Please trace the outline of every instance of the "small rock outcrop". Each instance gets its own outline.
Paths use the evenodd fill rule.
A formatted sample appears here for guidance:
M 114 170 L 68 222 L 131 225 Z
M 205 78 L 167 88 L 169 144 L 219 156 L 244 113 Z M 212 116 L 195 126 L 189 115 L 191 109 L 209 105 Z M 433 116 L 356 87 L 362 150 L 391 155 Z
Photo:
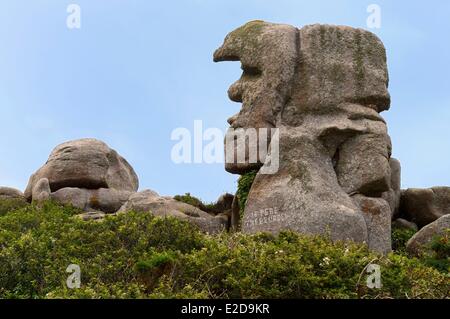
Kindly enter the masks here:
M 227 229 L 227 220 L 219 216 L 213 216 L 191 205 L 178 201 L 171 197 L 158 195 L 156 192 L 149 190 L 144 191 L 133 194 L 129 199 L 120 209 L 117 213 L 125 213 L 129 211 L 144 212 L 150 212 L 156 216 L 166 217 L 167 216 L 179 218 L 191 222 L 199 227 L 203 231 L 211 234 L 220 232 Z
M 424 227 L 419 231 L 407 242 L 406 247 L 407 252 L 412 255 L 419 257 L 428 253 L 429 249 L 430 249 L 429 245 L 435 237 L 443 235 L 445 231 L 450 231 L 450 215 L 445 215 L 433 222 Z
M 401 211 L 403 216 L 408 220 L 417 224 L 421 228 L 435 221 L 441 217 L 450 213 L 450 187 L 435 187 L 427 189 L 421 189 L 411 188 L 403 191 L 401 198 Z
M 105 143 L 95 139 L 81 139 L 64 143 L 56 147 L 52 152 L 46 164 L 35 173 L 31 177 L 24 196 L 30 201 L 41 201 L 52 199 L 63 204 L 70 204 L 85 211 L 96 210 L 106 213 L 115 213 L 138 188 L 138 177 L 129 163 L 115 151 L 110 148 Z
M 129 163 L 115 151 L 108 147 L 105 143 L 95 139 L 81 139 L 79 140 L 71 141 L 61 144 L 54 149 L 45 165 L 32 175 L 25 192 L 25 195 L 28 200 L 32 200 L 32 193 L 35 186 L 42 178 L 48 179 L 49 185 L 52 193 L 62 188 L 73 187 L 85 189 L 98 189 L 102 188 L 123 191 L 136 192 L 138 189 L 138 177 Z
M 25 199 L 24 194 L 19 190 L 13 188 L 7 187 L 0 187 L 0 199 Z

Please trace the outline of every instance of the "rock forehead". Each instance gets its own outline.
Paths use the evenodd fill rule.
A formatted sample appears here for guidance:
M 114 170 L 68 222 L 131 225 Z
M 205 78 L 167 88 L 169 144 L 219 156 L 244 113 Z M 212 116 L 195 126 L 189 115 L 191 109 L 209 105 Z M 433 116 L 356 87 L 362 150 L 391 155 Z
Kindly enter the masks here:
M 95 139 L 79 139 L 81 140 L 70 141 L 57 146 L 51 153 L 47 162 L 35 173 L 31 177 L 25 193 L 26 198 L 31 199 L 33 186 L 42 178 L 47 178 L 52 192 L 67 187 L 75 187 L 88 189 L 109 188 L 127 191 L 137 191 L 138 187 L 138 177 L 129 163 L 114 150 L 103 142 Z
M 387 110 L 390 104 L 390 97 L 387 90 L 388 82 L 387 60 L 384 46 L 377 36 L 366 30 L 342 26 L 314 24 L 300 28 L 300 57 L 297 92 L 303 103 L 310 107 L 319 108 L 327 108 L 330 104 L 351 103 L 360 104 L 374 109 L 379 112 Z

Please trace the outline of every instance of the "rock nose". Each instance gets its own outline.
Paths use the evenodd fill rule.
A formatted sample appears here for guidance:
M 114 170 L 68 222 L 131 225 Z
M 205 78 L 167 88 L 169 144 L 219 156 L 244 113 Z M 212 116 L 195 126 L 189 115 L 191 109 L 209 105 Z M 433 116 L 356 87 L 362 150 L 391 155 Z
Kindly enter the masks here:
M 239 81 L 237 81 L 230 86 L 228 90 L 228 95 L 230 99 L 231 100 L 235 102 L 242 103 L 242 83 Z
M 213 61 L 215 62 L 230 61 L 239 61 L 240 59 L 239 57 L 233 48 L 225 41 L 223 45 L 214 52 L 213 57 Z
M 229 126 L 233 126 L 233 123 L 237 120 L 238 114 L 236 114 L 227 119 L 227 122 L 231 125 Z
M 215 51 L 213 55 L 213 61 L 215 62 L 219 62 L 223 61 L 223 47 L 221 47 L 216 50 Z

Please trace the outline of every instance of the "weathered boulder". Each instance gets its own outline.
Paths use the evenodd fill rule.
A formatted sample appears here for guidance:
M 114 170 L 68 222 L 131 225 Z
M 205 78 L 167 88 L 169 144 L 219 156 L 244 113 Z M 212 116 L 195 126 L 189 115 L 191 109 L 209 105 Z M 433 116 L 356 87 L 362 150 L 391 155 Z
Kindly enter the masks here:
M 446 215 L 441 217 L 435 221 L 427 225 L 420 230 L 407 242 L 406 249 L 409 254 L 416 256 L 420 256 L 424 255 L 428 253 L 430 248 L 429 245 L 436 236 L 443 235 L 445 231 L 450 231 L 450 215 Z
M 383 198 L 373 198 L 360 195 L 355 195 L 353 198 L 364 218 L 367 226 L 368 240 L 371 249 L 386 254 L 392 250 L 391 239 L 391 210 L 389 205 Z
M 62 204 L 70 204 L 85 211 L 96 210 L 109 214 L 117 212 L 133 193 L 128 191 L 121 191 L 113 189 L 106 189 L 102 188 L 94 190 L 90 189 L 72 188 L 67 187 L 58 190 L 50 194 L 50 198 Z
M 294 135 L 288 140 L 292 133 L 280 133 L 280 167 L 278 173 L 273 175 L 257 174 L 249 192 L 242 222 L 243 232 L 254 233 L 262 231 L 266 232 L 277 233 L 282 230 L 291 230 L 307 234 L 328 234 L 334 240 L 345 240 L 349 239 L 360 242 L 368 242 L 367 226 L 364 218 L 351 198 L 340 187 L 336 178 L 328 178 L 335 173 L 330 160 L 319 145 L 306 136 L 302 138 Z M 293 145 L 301 145 L 303 149 L 297 151 Z
M 145 191 L 134 193 L 124 205 L 120 209 L 117 213 L 125 213 L 129 211 L 146 212 L 150 212 L 156 216 L 164 217 L 169 216 L 174 217 L 191 222 L 199 227 L 203 231 L 211 234 L 220 232 L 226 229 L 226 221 L 220 216 L 213 216 L 193 206 L 176 200 L 171 197 L 164 196 L 166 197 L 159 196 L 156 192 L 149 190 L 145 190 Z
M 329 234 L 333 240 L 349 239 L 359 242 L 367 242 L 371 249 L 384 253 L 390 251 L 391 208 L 381 195 L 391 190 L 391 143 L 386 123 L 379 113 L 389 108 L 388 75 L 385 50 L 381 41 L 373 34 L 367 31 L 343 26 L 313 25 L 299 29 L 292 26 L 253 21 L 228 34 L 222 46 L 214 53 L 214 61 L 241 61 L 243 72 L 242 77 L 229 88 L 230 100 L 243 103 L 240 112 L 228 120 L 232 129 L 277 129 L 266 141 L 258 135 L 257 140 L 245 140 L 250 149 L 245 154 L 245 161 L 238 161 L 239 148 L 233 139 L 232 147 L 225 145 L 226 163 L 225 167 L 228 172 L 242 174 L 254 169 L 260 169 L 249 192 L 241 229 L 249 233 L 264 231 L 275 233 L 288 229 L 309 234 Z M 260 150 L 265 141 L 269 143 L 267 155 L 258 157 L 258 162 L 251 161 L 251 150 Z M 279 164 L 276 170 L 265 169 L 274 164 Z
M 41 202 L 49 199 L 51 191 L 49 181 L 47 178 L 40 178 L 34 185 L 32 189 L 32 199 L 37 202 Z
M 109 188 L 121 191 L 128 191 L 135 192 L 138 188 L 138 177 L 128 162 L 115 151 L 108 147 L 105 143 L 95 139 L 82 139 L 71 141 L 61 144 L 54 149 L 45 165 L 32 175 L 26 190 L 25 195 L 28 200 L 32 200 L 32 191 L 36 184 L 43 178 L 47 178 L 52 192 L 56 191 L 63 188 L 72 187 L 90 189 Z
M 398 218 L 392 222 L 392 227 L 395 228 L 403 229 L 407 229 L 415 231 L 418 231 L 418 228 L 416 224 L 414 223 L 401 218 Z
M 390 190 L 382 194 L 382 198 L 386 200 L 389 204 L 391 209 L 391 215 L 392 219 L 399 215 L 400 202 L 401 196 L 401 165 L 398 160 L 394 158 L 390 158 L 389 162 L 391 170 L 391 185 Z
M 433 222 L 443 216 L 450 213 L 450 187 L 435 187 L 427 189 L 416 189 L 414 188 L 408 189 L 402 192 L 401 201 L 401 206 L 400 210 L 407 220 L 409 220 L 417 224 L 421 228 Z
M 8 187 L 0 187 L 0 199 L 23 199 L 25 198 L 23 193 L 20 191 L 16 189 Z

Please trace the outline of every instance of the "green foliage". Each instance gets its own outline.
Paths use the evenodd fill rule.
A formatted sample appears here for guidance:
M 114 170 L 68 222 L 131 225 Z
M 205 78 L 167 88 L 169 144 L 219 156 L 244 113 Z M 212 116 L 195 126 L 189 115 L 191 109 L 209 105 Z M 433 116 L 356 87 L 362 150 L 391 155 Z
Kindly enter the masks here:
M 447 274 L 450 272 L 450 229 L 444 235 L 435 237 L 429 246 L 428 252 L 419 260 L 425 265 L 437 269 L 437 270 Z M 392 247 L 396 254 L 407 255 L 406 248 L 406 244 L 411 237 L 417 232 L 410 229 L 392 227 Z
M 200 249 L 203 245 L 203 236 L 193 225 L 173 219 L 154 218 L 151 214 L 139 213 L 130 213 L 108 217 L 101 222 L 82 220 L 74 216 L 80 212 L 70 207 L 61 207 L 52 203 L 45 203 L 42 207 L 32 206 L 11 212 L 0 218 L 0 293 L 0 298 L 13 298 L 78 297 L 97 298 L 101 297 L 118 298 L 126 298 L 142 297 L 143 290 L 137 278 L 137 273 L 134 267 L 138 260 L 145 260 L 156 251 L 178 250 L 182 253 L 188 253 L 194 249 Z M 68 275 L 65 271 L 69 264 L 79 264 L 82 274 L 82 288 L 73 290 L 66 287 L 65 282 Z
M 193 196 L 189 193 L 184 194 L 186 195 L 178 195 L 174 196 L 174 199 L 199 208 L 204 205 L 201 200 Z
M 450 229 L 447 229 L 443 235 L 434 237 L 430 245 L 430 255 L 425 257 L 424 258 L 424 263 L 441 271 L 445 273 L 450 273 Z
M 422 261 L 395 254 L 384 257 L 369 252 L 365 246 L 347 242 L 332 243 L 323 237 L 308 237 L 289 232 L 283 233 L 276 237 L 268 234 L 246 235 L 238 233 L 213 236 L 203 234 L 194 225 L 172 218 L 158 218 L 146 213 L 131 212 L 108 217 L 101 221 L 84 221 L 74 216 L 80 212 L 72 207 L 62 207 L 50 202 L 39 206 L 31 205 L 8 213 L 0 218 L 0 298 L 353 298 L 448 298 L 450 293 L 449 276 L 425 265 Z M 382 289 L 370 289 L 365 285 L 366 277 L 365 268 L 370 262 L 381 265 Z M 68 264 L 78 264 L 81 269 L 81 289 L 68 289 L 66 285 Z M 438 251 L 443 253 L 445 248 L 439 246 Z
M 179 262 L 181 266 L 174 274 L 162 278 L 150 297 L 182 298 L 193 295 L 204 298 L 367 298 L 444 298 L 449 294 L 448 278 L 434 270 L 426 267 L 416 260 L 411 260 L 403 256 L 391 255 L 385 258 L 369 252 L 365 246 L 342 242 L 333 244 L 321 237 L 303 237 L 287 231 L 277 238 L 268 236 L 247 236 L 242 234 L 222 235 L 215 240 L 207 240 L 203 249 L 181 256 Z M 382 289 L 368 289 L 366 285 L 366 276 L 364 270 L 369 263 L 378 263 L 382 270 Z
M 189 192 L 184 195 L 178 195 L 174 196 L 174 199 L 180 201 L 198 208 L 203 211 L 208 212 L 213 212 L 214 210 L 214 204 L 210 203 L 205 203 L 196 197 L 192 196 Z
M 249 193 L 254 180 L 258 171 L 255 170 L 240 176 L 238 182 L 237 195 L 239 203 L 240 208 L 240 212 L 241 218 L 242 218 L 247 200 L 248 194 Z
M 0 216 L 2 216 L 11 211 L 22 208 L 28 205 L 28 204 L 24 199 L 14 198 L 6 198 L 4 199 L 0 199 Z
M 403 228 L 393 227 L 392 230 L 391 234 L 392 242 L 392 249 L 398 253 L 406 254 L 406 245 L 407 241 L 417 232 L 415 230 Z
M 148 259 L 144 261 L 141 261 L 136 264 L 136 270 L 140 272 L 144 272 L 152 269 L 162 267 L 175 261 L 175 253 L 174 253 L 170 251 L 166 252 L 156 253 L 153 255 Z

